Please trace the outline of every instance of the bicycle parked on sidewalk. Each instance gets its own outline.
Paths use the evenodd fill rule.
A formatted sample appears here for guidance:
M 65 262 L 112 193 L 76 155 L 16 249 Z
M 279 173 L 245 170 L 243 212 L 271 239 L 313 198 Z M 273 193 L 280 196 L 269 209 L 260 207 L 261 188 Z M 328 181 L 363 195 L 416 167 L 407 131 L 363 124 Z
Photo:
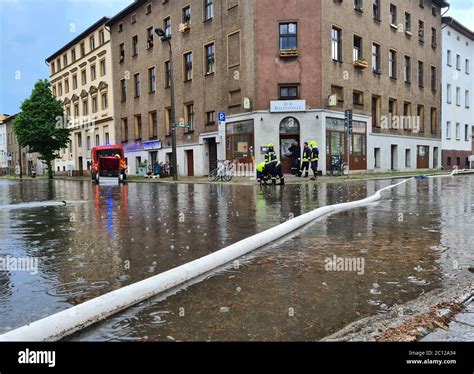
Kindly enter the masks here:
M 218 166 L 209 173 L 208 180 L 211 182 L 217 181 L 219 180 L 228 182 L 232 180 L 235 174 L 235 168 L 234 163 L 228 160 L 220 160 L 222 161 L 218 161 Z

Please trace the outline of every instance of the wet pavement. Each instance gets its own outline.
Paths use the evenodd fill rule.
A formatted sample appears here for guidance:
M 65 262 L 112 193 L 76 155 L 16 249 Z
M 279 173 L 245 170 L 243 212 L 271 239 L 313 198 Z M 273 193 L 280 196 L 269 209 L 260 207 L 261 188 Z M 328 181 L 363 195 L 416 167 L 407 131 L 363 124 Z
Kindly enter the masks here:
M 317 340 L 360 318 L 384 312 L 448 282 L 461 280 L 473 275 L 465 269 L 472 261 L 474 177 L 463 177 L 410 182 L 385 195 L 384 201 L 369 207 L 336 214 L 319 220 L 283 240 L 265 247 L 235 264 L 231 269 L 214 274 L 204 281 L 184 288 L 165 298 L 154 298 L 73 336 L 71 340 Z M 255 186 L 132 184 L 116 187 L 99 187 L 86 182 L 60 181 L 0 181 L 0 256 L 38 258 L 37 274 L 14 271 L 0 272 L 0 332 L 11 329 L 203 256 L 320 206 L 363 198 L 390 184 L 389 180 L 337 184 L 295 185 L 261 190 Z M 365 266 L 355 269 L 327 268 L 330 259 L 355 259 Z M 12 210 L 9 204 L 46 201 L 71 201 L 65 206 L 30 206 Z

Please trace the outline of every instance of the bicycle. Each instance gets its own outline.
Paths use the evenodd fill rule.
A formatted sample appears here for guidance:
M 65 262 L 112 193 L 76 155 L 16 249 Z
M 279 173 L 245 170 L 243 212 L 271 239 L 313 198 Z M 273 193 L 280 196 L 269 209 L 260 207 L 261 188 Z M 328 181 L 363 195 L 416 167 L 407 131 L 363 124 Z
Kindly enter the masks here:
M 232 180 L 234 176 L 235 172 L 235 170 L 234 163 L 230 161 L 226 160 L 221 160 L 219 161 L 218 162 L 218 166 L 209 173 L 208 179 L 211 183 L 212 182 L 219 180 L 228 182 Z

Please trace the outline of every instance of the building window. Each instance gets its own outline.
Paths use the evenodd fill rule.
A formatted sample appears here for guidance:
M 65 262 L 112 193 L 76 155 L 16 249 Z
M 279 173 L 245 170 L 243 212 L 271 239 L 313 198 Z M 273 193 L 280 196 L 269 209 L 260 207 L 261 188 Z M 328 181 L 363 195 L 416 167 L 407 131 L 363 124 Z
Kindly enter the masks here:
M 461 70 L 461 57 L 458 53 L 456 56 L 456 68 L 457 70 Z
M 398 115 L 397 102 L 397 100 L 393 99 L 389 99 L 388 111 L 389 113 L 389 128 L 394 128 L 393 126 L 393 122 L 394 118 Z
M 451 122 L 449 121 L 447 121 L 446 130 L 446 139 L 451 139 Z
M 380 123 L 381 105 L 381 97 L 379 96 L 373 95 L 372 98 L 371 108 L 372 122 L 372 126 L 375 127 L 380 127 Z
M 99 33 L 99 41 L 100 45 L 103 45 L 105 42 L 105 34 L 104 30 L 100 30 Z
M 336 95 L 337 97 L 337 104 L 338 106 L 342 106 L 344 102 L 344 91 L 343 87 L 334 85 L 331 85 L 331 95 Z
M 146 15 L 150 14 L 152 11 L 152 5 L 150 2 L 148 5 L 147 3 L 146 10 Z
M 363 7 L 363 1 L 361 0 L 354 0 L 354 9 L 358 11 L 362 11 Z
M 68 61 L 66 53 L 63 57 L 63 64 L 65 68 L 68 64 Z
M 448 66 L 452 66 L 452 54 L 451 50 L 447 50 L 447 64 Z
M 168 17 L 163 20 L 163 28 L 165 33 L 165 37 L 170 37 L 171 35 L 171 19 L 172 18 Z
M 206 125 L 214 125 L 216 122 L 216 112 L 214 111 L 209 111 L 207 112 L 206 113 Z
M 100 138 L 99 134 L 96 134 L 95 139 L 95 146 L 100 146 Z
M 74 116 L 77 117 L 80 115 L 79 112 L 79 104 L 77 103 L 75 104 L 74 105 Z
M 136 14 L 132 14 L 131 17 L 131 24 L 135 24 L 136 22 Z
M 74 47 L 71 51 L 71 56 L 72 62 L 75 62 L 76 60 L 76 51 Z
M 185 124 L 189 126 L 188 129 L 188 131 L 193 131 L 194 129 L 194 104 L 192 103 L 188 103 L 190 104 L 185 104 Z
M 405 56 L 404 59 L 404 82 L 407 83 L 411 83 L 411 57 L 407 56 Z
M 380 0 L 373 0 L 373 18 L 376 20 L 380 21 Z
M 82 58 L 85 54 L 85 44 L 83 41 L 80 45 L 80 52 Z
M 142 122 L 141 115 L 135 115 L 135 140 L 141 140 L 142 138 Z
M 204 21 L 207 21 L 213 18 L 213 0 L 204 0 Z
M 407 12 L 405 12 L 405 31 L 407 32 L 411 32 L 411 14 Z
M 411 168 L 411 149 L 406 149 L 405 152 L 405 167 L 407 168 Z
M 155 111 L 149 113 L 149 128 L 150 138 L 152 139 L 156 139 L 158 136 L 158 129 L 157 116 L 157 112 Z
M 182 9 L 182 23 L 186 24 L 190 24 L 191 22 L 191 6 L 189 5 Z
M 431 89 L 432 91 L 436 91 L 437 87 L 436 71 L 436 67 L 432 66 L 431 67 Z
M 360 36 L 356 35 L 354 35 L 353 42 L 353 61 L 357 61 L 363 58 L 363 57 L 362 50 L 363 52 L 362 43 L 362 39 Z
M 373 43 L 372 46 L 372 64 L 373 72 L 377 74 L 381 74 L 380 52 L 380 45 Z
M 77 144 L 79 148 L 82 148 L 82 135 L 81 133 L 77 133 Z
M 467 142 L 471 140 L 470 129 L 469 131 L 470 127 L 467 123 L 465 126 L 465 141 Z
M 420 61 L 418 61 L 418 86 L 421 88 L 425 87 L 424 86 L 424 63 Z
M 193 77 L 193 61 L 192 52 L 189 52 L 184 54 L 183 58 L 184 68 L 184 82 L 191 81 Z
M 403 122 L 403 128 L 404 130 L 408 130 L 411 128 L 411 124 L 412 118 L 411 120 L 412 114 L 412 104 L 409 102 L 404 102 L 403 111 L 403 117 L 404 115 Z
M 418 26 L 418 38 L 420 42 L 424 43 L 424 23 L 423 21 L 419 21 Z
M 438 126 L 437 109 L 435 108 L 431 108 L 430 115 L 431 134 L 437 134 L 438 130 Z
M 280 50 L 295 50 L 298 48 L 297 37 L 297 23 L 291 22 L 293 23 L 279 23 L 279 36 Z
M 205 73 L 206 75 L 215 73 L 215 43 L 211 43 L 205 46 Z
M 87 78 L 86 71 L 85 69 L 81 71 L 81 81 L 82 85 L 83 85 L 87 84 Z
M 92 111 L 93 113 L 97 113 L 98 111 L 98 101 L 97 96 L 93 96 L 92 99 Z
M 282 100 L 291 100 L 298 99 L 299 97 L 299 85 L 280 85 L 279 88 L 279 99 Z
M 90 44 L 90 49 L 92 52 L 95 48 L 95 40 L 94 36 L 91 36 L 89 40 Z
M 110 137 L 108 132 L 106 132 L 105 135 L 105 145 L 110 145 Z
M 123 23 L 119 23 L 118 27 L 118 31 L 120 34 L 123 30 Z
M 119 62 L 122 63 L 124 62 L 125 58 L 125 50 L 124 43 L 123 43 L 119 45 Z
M 57 92 L 55 84 L 54 86 L 53 84 L 52 89 L 53 96 L 57 97 Z
M 121 121 L 121 133 L 122 141 L 124 142 L 128 141 L 128 120 L 127 118 L 123 118 Z
M 100 72 L 101 76 L 105 76 L 106 74 L 106 60 L 104 59 L 100 61 Z
M 87 146 L 87 150 L 91 150 L 91 137 L 89 136 L 87 136 L 86 140 Z
M 140 74 L 138 73 L 134 75 L 134 84 L 135 96 L 136 98 L 140 96 L 141 91 L 141 87 Z
M 424 131 L 425 119 L 425 115 L 424 106 L 422 105 L 418 105 L 417 110 L 417 114 L 419 121 L 419 132 L 423 133 Z
M 450 104 L 452 103 L 452 95 L 451 84 L 447 84 L 447 103 Z
M 390 11 L 389 16 L 390 24 L 398 27 L 397 24 L 397 6 L 393 4 L 390 4 L 389 11 Z
M 390 50 L 389 53 L 389 77 L 393 79 L 396 79 L 397 77 L 397 56 L 396 51 L 392 50 Z
M 471 60 L 467 59 L 465 61 L 465 73 L 469 75 L 470 73 L 470 61 Z
M 106 110 L 108 106 L 108 96 L 106 92 L 101 94 L 102 104 L 102 110 Z
M 364 105 L 363 98 L 363 92 L 355 90 L 353 92 L 353 105 L 359 106 L 363 106 Z
M 433 28 L 431 30 L 431 43 L 433 47 L 436 47 L 437 45 L 437 35 L 436 30 L 437 29 Z
M 73 89 L 77 89 L 78 85 L 77 76 L 75 73 L 72 77 L 72 79 Z
M 342 62 L 342 45 L 341 41 L 342 35 L 342 30 L 338 28 L 334 27 L 332 27 L 332 57 L 333 61 Z
M 136 34 L 132 39 L 132 56 L 137 56 L 139 52 L 138 47 L 138 37 Z
M 461 140 L 461 127 L 460 123 L 456 123 L 456 140 Z
M 92 81 L 96 80 L 97 76 L 96 78 L 96 65 L 94 64 L 95 65 L 91 65 L 90 69 L 91 77 L 91 81 Z
M 63 95 L 62 84 L 63 83 L 59 83 L 58 86 L 58 96 L 62 96 Z
M 149 27 L 146 32 L 147 34 L 147 49 L 153 48 L 154 37 L 153 32 L 153 27 Z
M 469 109 L 470 107 L 470 94 L 469 90 L 465 90 L 465 108 Z
M 156 90 L 156 72 L 155 67 L 152 67 L 148 69 L 149 87 L 149 91 L 150 93 L 154 93 Z
M 456 104 L 457 106 L 461 106 L 461 91 L 460 87 L 457 87 L 456 90 Z
M 82 107 L 83 111 L 83 115 L 86 116 L 87 116 L 89 112 L 88 111 L 88 102 L 87 98 L 85 100 L 84 98 L 82 102 L 83 106 Z
M 170 61 L 165 61 L 165 88 L 169 88 L 171 85 L 171 66 Z
M 126 101 L 126 81 L 127 80 L 123 79 L 119 82 L 121 82 L 121 101 Z

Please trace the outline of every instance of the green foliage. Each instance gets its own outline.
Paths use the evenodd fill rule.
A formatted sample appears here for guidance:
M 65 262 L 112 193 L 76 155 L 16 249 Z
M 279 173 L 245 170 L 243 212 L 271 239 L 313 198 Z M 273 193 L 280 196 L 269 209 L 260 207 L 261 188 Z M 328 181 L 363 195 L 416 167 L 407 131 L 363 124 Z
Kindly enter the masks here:
M 22 103 L 21 108 L 22 112 L 13 120 L 13 129 L 21 147 L 29 147 L 31 152 L 36 152 L 40 154 L 42 159 L 48 164 L 50 178 L 52 178 L 52 161 L 60 156 L 58 153 L 60 149 L 66 148 L 69 141 L 70 130 L 64 125 L 58 127 L 58 123 L 64 124 L 68 121 L 64 119 L 64 114 L 61 102 L 52 95 L 50 87 L 50 83 L 46 80 L 39 80 L 34 87 L 31 96 Z

